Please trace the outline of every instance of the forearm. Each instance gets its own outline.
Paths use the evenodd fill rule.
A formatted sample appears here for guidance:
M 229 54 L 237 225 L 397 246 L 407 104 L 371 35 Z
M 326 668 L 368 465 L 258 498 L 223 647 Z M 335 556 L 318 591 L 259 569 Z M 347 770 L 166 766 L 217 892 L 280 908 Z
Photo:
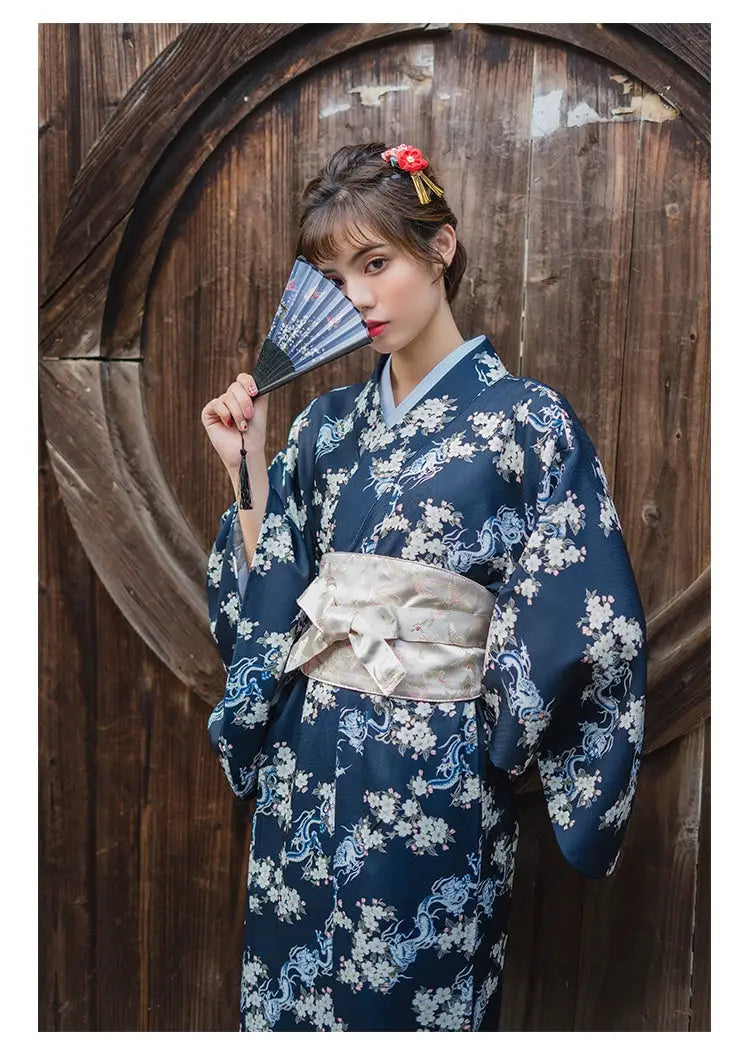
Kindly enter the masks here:
M 269 481 L 265 451 L 258 453 L 247 453 L 247 464 L 253 508 L 249 510 L 238 509 L 238 517 L 244 544 L 246 566 L 251 566 L 264 516 L 269 493 Z M 235 495 L 239 504 L 239 469 L 230 473 Z

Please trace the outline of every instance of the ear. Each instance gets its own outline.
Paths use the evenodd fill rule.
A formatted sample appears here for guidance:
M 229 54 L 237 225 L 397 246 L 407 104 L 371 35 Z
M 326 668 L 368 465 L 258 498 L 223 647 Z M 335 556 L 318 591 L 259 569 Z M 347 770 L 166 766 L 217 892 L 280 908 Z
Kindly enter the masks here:
M 457 236 L 455 230 L 451 224 L 446 222 L 438 230 L 433 238 L 433 244 L 443 258 L 446 269 L 451 263 L 456 251 Z

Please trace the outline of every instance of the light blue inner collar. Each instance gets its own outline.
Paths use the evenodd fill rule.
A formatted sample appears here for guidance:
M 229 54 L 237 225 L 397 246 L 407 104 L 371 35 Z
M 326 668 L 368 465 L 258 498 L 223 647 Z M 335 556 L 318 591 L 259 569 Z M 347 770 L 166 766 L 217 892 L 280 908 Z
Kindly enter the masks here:
M 438 362 L 396 407 L 394 402 L 390 369 L 391 355 L 389 354 L 380 375 L 379 396 L 384 419 L 388 429 L 397 424 L 411 408 L 415 406 L 459 360 L 486 339 L 486 334 L 481 334 L 467 340 Z

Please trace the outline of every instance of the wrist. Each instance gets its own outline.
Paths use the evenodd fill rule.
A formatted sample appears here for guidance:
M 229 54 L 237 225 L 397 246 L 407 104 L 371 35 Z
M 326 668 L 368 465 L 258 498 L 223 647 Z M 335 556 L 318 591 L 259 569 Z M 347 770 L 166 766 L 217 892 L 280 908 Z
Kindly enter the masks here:
M 264 471 L 267 470 L 268 462 L 267 460 L 266 449 L 255 451 L 247 451 L 246 458 L 249 473 L 252 477 L 254 471 L 262 467 Z M 224 465 L 229 476 L 236 494 L 239 492 L 239 484 L 240 464 L 232 465 L 225 464 Z

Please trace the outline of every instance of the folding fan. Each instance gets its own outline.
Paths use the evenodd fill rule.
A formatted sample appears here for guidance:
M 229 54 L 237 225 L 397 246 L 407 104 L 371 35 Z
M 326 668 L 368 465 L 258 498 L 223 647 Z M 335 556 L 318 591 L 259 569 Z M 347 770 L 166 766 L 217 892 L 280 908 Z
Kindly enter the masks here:
M 364 319 L 349 298 L 329 279 L 303 256 L 297 256 L 253 372 L 260 396 L 323 364 L 347 354 L 372 342 Z M 253 509 L 243 434 L 241 448 L 239 508 Z

